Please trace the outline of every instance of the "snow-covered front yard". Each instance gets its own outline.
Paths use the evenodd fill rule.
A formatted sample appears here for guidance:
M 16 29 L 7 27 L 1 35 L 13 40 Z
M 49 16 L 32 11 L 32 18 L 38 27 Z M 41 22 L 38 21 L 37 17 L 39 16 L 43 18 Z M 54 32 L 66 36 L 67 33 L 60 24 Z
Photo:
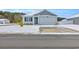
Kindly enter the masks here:
M 39 32 L 38 27 L 39 26 L 33 26 L 25 25 L 22 27 L 21 27 L 18 25 L 11 25 L 7 26 L 0 26 L 0 33 L 4 33 L 2 34 L 7 33 L 30 33 L 28 34 L 32 33 L 36 33 Z
M 40 33 L 39 30 L 40 27 L 61 27 L 70 28 L 75 30 L 79 30 L 79 25 L 25 25 L 22 27 L 21 27 L 18 25 L 10 25 L 4 26 L 0 25 L 0 32 L 1 34 L 10 33 L 24 33 L 29 34 Z

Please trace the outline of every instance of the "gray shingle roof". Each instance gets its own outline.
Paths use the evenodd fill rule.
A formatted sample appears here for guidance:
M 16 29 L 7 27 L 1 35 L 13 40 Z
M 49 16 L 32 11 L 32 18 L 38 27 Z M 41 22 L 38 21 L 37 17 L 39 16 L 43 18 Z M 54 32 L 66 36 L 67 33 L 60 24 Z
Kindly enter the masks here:
M 58 16 L 46 10 L 44 10 L 34 15 L 49 15 Z
M 78 18 L 79 16 L 79 14 L 75 14 L 75 15 L 68 17 L 68 19 Z

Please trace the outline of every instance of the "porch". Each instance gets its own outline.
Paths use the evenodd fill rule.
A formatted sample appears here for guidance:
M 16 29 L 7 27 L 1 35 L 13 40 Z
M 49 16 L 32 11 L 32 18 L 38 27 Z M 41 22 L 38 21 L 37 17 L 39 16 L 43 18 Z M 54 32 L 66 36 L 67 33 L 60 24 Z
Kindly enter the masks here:
M 33 25 L 37 25 L 38 23 L 38 21 L 39 17 L 35 16 L 37 17 L 30 16 L 24 17 L 24 21 L 23 19 L 24 24 Z

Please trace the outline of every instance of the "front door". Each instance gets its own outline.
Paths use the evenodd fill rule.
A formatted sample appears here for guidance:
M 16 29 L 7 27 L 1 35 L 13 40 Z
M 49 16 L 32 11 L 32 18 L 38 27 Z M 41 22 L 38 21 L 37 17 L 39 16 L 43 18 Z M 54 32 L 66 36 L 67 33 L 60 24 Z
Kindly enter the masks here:
M 34 17 L 34 24 L 38 24 L 38 17 Z

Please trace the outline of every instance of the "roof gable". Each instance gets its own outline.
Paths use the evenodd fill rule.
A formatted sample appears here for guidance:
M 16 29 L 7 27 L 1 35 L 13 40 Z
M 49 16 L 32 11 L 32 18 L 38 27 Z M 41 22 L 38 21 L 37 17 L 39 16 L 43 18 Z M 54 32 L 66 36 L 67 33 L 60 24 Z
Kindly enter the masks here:
M 58 16 L 46 10 L 44 10 L 36 14 L 33 15 L 47 15 Z

